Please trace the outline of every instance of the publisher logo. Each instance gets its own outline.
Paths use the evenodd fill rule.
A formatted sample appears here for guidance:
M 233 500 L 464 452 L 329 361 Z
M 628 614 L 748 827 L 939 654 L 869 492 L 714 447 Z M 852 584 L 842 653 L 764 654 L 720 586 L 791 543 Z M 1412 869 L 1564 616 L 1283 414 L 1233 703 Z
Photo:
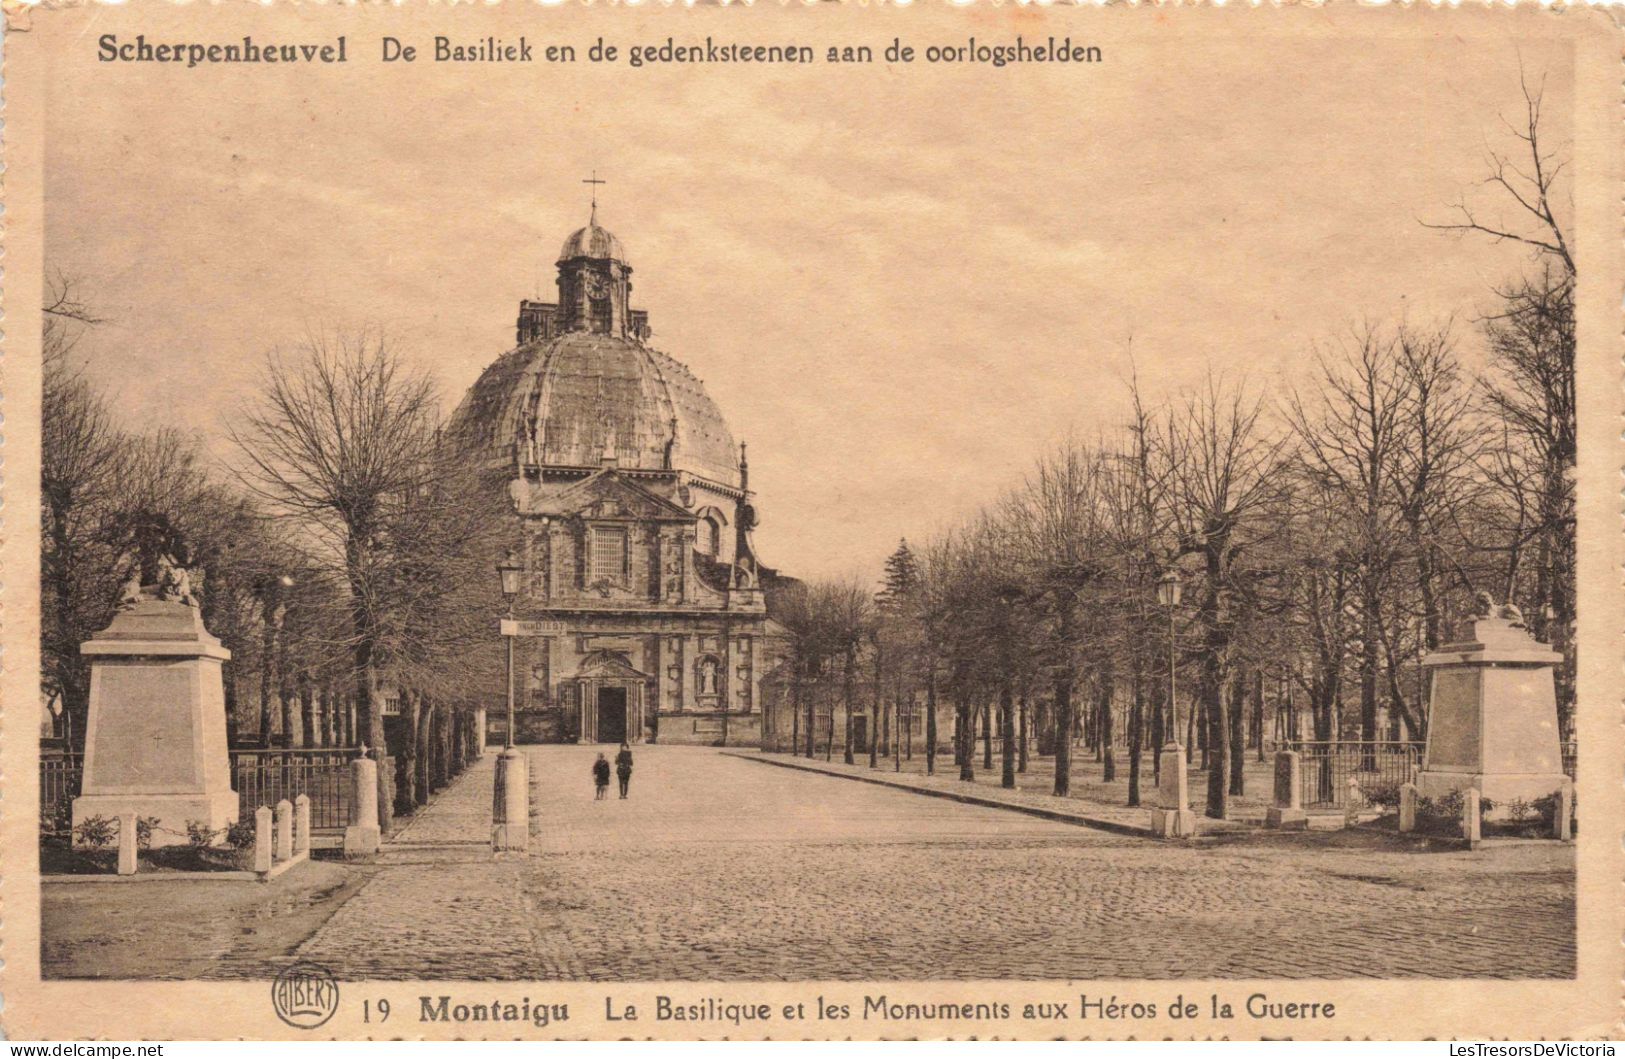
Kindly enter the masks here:
M 331 973 L 318 964 L 301 962 L 290 966 L 279 973 L 272 985 L 272 997 L 274 1009 L 278 1017 L 288 1025 L 303 1029 L 313 1029 L 322 1025 L 332 1017 L 338 1007 L 338 987 Z

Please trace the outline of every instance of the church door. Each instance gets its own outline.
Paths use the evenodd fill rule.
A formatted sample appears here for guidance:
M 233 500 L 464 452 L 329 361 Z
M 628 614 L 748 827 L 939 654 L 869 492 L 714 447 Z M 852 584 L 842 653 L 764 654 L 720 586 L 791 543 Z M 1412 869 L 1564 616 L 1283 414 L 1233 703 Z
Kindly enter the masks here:
M 597 719 L 596 729 L 598 742 L 618 744 L 627 738 L 627 689 L 623 687 L 600 687 L 597 691 Z

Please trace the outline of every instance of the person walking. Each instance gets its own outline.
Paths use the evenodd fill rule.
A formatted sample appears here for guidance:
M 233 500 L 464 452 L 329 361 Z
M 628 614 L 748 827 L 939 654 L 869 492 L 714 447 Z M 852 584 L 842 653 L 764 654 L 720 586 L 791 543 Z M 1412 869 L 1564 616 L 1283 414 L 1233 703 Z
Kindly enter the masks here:
M 604 800 L 610 779 L 610 764 L 601 751 L 592 767 L 592 772 L 595 785 L 595 800 Z M 625 785 L 623 780 L 623 791 Z
M 619 783 L 619 795 L 621 799 L 626 799 L 628 795 L 629 784 L 633 769 L 633 756 L 627 742 L 623 741 L 615 762 L 617 775 Z

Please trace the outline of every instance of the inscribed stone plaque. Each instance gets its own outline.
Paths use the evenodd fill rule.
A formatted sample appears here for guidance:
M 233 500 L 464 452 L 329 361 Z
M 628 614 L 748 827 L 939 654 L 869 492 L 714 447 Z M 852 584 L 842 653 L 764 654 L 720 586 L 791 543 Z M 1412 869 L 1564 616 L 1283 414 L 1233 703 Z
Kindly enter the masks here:
M 1432 698 L 1428 732 L 1427 765 L 1431 768 L 1453 766 L 1469 771 L 1477 767 L 1480 757 L 1480 707 L 1479 703 L 1481 672 L 1477 668 L 1437 669 L 1432 675 Z

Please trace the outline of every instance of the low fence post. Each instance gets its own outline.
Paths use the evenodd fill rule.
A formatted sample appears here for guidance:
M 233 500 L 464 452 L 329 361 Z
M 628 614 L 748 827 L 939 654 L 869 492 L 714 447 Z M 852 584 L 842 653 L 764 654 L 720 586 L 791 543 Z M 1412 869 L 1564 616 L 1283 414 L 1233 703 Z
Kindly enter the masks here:
M 345 832 L 343 849 L 346 856 L 361 856 L 376 853 L 381 844 L 377 794 L 377 762 L 366 755 L 366 750 L 362 747 L 362 755 L 351 763 L 351 777 L 352 789 L 350 823 Z
M 119 818 L 117 874 L 123 876 L 136 874 L 138 867 L 138 826 L 136 813 L 124 813 Z
M 280 862 L 290 860 L 293 854 L 293 808 L 291 802 L 284 798 L 277 803 L 274 810 L 275 832 L 275 859 Z
M 1563 841 L 1569 841 L 1572 837 L 1572 820 L 1574 800 L 1574 793 L 1572 780 L 1560 789 L 1555 800 L 1553 827 L 1553 837 Z
M 271 870 L 273 862 L 272 848 L 273 842 L 273 816 L 270 808 L 262 805 L 255 810 L 255 829 L 253 851 L 253 870 L 258 873 L 267 873 Z
M 1480 804 L 1481 794 L 1477 788 L 1469 787 L 1463 793 L 1462 822 L 1462 833 L 1471 848 L 1477 848 L 1481 841 L 1481 808 Z
M 295 856 L 309 855 L 311 845 L 311 800 L 307 794 L 301 793 L 294 799 L 294 821 L 293 852 Z
M 1275 754 L 1274 789 L 1273 805 L 1266 812 L 1266 825 L 1271 828 L 1290 829 L 1302 829 L 1307 827 L 1307 814 L 1303 807 L 1301 784 L 1302 778 L 1300 754 L 1292 750 L 1281 750 Z
M 1415 783 L 1406 783 L 1401 786 L 1400 791 L 1398 830 L 1403 833 L 1415 831 L 1418 806 L 1419 791 Z

